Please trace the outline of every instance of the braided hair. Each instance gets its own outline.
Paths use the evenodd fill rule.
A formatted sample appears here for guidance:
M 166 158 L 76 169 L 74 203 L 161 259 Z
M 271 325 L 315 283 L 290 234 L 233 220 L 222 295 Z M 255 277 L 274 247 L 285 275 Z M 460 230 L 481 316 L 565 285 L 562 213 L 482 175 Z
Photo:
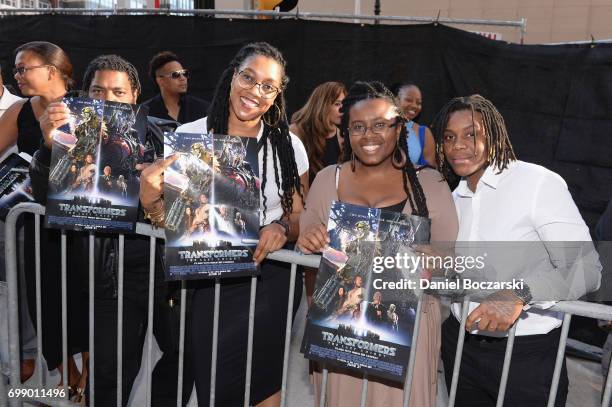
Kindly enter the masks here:
M 469 96 L 453 98 L 439 111 L 434 120 L 431 128 L 436 144 L 436 160 L 438 168 L 446 181 L 454 181 L 457 177 L 445 158 L 443 147 L 444 141 L 444 133 L 451 114 L 458 111 L 469 110 L 472 114 L 472 122 L 474 122 L 474 112 L 480 112 L 484 128 L 484 133 L 487 144 L 487 163 L 498 169 L 498 174 L 507 168 L 509 163 L 516 160 L 515 154 L 509 138 L 504 119 L 500 113 L 490 101 L 478 94 Z
M 267 181 L 268 142 L 271 146 L 274 174 L 274 180 L 278 189 L 284 216 L 288 216 L 292 212 L 293 204 L 293 194 L 297 191 L 303 202 L 300 175 L 298 171 L 286 113 L 286 104 L 282 90 L 276 97 L 273 106 L 265 112 L 262 118 L 264 127 L 262 137 L 260 141 L 264 146 L 262 184 L 261 188 L 263 197 L 264 215 L 265 220 L 267 198 L 264 192 Z M 285 74 L 286 62 L 279 50 L 265 42 L 258 42 L 248 44 L 241 48 L 227 67 L 223 72 L 215 90 L 214 96 L 208 112 L 207 123 L 207 131 L 213 128 L 216 134 L 228 134 L 228 126 L 231 83 L 234 75 L 245 61 L 252 56 L 264 56 L 277 62 L 283 69 L 283 77 L 281 81 L 281 90 L 285 88 L 289 80 Z
M 429 217 L 425 194 L 419 181 L 417 175 L 415 168 L 408 158 L 407 130 L 404 125 L 405 119 L 394 95 L 381 82 L 364 82 L 358 81 L 352 85 L 343 101 L 341 112 L 343 113 L 340 128 L 341 133 L 344 140 L 344 150 L 343 161 L 349 161 L 355 157 L 350 144 L 349 129 L 350 110 L 358 102 L 369 99 L 385 99 L 394 106 L 397 113 L 397 122 L 401 127 L 398 144 L 403 147 L 404 159 L 404 163 L 401 167 L 403 178 L 403 187 L 414 215 L 425 217 Z

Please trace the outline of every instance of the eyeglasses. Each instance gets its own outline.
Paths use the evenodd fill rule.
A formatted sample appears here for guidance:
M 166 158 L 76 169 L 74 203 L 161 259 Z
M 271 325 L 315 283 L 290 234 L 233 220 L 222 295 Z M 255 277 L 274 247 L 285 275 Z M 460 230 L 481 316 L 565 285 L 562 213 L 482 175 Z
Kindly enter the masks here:
M 189 78 L 189 71 L 185 69 L 182 70 L 174 71 L 167 74 L 162 75 L 158 75 L 158 77 L 169 77 L 173 79 L 178 79 L 182 76 L 187 79 Z
M 31 70 L 39 68 L 48 67 L 51 65 L 44 64 L 46 65 L 30 66 L 29 67 L 23 66 L 13 68 L 13 74 L 15 75 L 19 74 L 21 76 L 25 74 L 25 72 Z
M 366 135 L 368 128 L 374 134 L 379 135 L 383 135 L 386 133 L 387 129 L 392 128 L 397 126 L 398 122 L 396 121 L 390 125 L 386 122 L 380 121 L 374 123 L 369 127 L 362 123 L 355 123 L 349 126 L 349 135 L 354 136 L 362 136 Z
M 269 84 L 258 82 L 256 80 L 253 76 L 243 70 L 238 73 L 238 78 L 237 82 L 241 88 L 246 89 L 252 89 L 256 85 L 258 86 L 262 98 L 267 99 L 271 99 L 275 97 L 281 90 L 275 86 Z

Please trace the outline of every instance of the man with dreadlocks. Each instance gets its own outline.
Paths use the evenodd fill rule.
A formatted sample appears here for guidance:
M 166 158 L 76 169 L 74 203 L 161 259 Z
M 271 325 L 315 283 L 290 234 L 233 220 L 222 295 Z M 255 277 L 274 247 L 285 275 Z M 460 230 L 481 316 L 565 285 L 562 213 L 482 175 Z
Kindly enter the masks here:
M 284 337 L 290 276 L 288 265 L 265 260 L 267 254 L 281 248 L 285 243 L 296 239 L 299 231 L 298 217 L 303 207 L 303 187 L 308 185 L 308 164 L 306 152 L 300 140 L 290 132 L 285 109 L 284 90 L 288 82 L 285 59 L 277 49 L 266 43 L 250 43 L 241 48 L 222 74 L 215 91 L 208 117 L 178 127 L 177 132 L 197 133 L 208 132 L 241 136 L 245 137 L 246 150 L 258 149 L 259 174 L 262 178 L 259 244 L 254 253 L 254 259 L 261 267 L 261 273 L 257 278 L 253 351 L 249 405 L 279 406 L 282 376 Z M 217 371 L 215 395 L 216 405 L 226 406 L 244 405 L 245 370 L 250 292 L 252 279 L 246 278 L 221 280 L 221 296 L 218 347 Z M 196 368 L 196 389 L 200 406 L 209 406 L 211 354 L 215 284 L 211 280 L 203 281 L 194 294 L 192 309 L 194 330 L 192 338 L 195 345 L 193 357 Z M 163 224 L 163 203 L 162 194 L 163 172 L 177 157 L 170 157 L 144 170 L 141 180 L 141 203 L 158 224 Z M 301 293 L 301 285 L 297 283 L 295 293 L 297 307 Z
M 120 284 L 118 263 L 120 239 L 117 235 L 96 234 L 94 246 L 95 290 L 95 316 L 94 343 L 95 351 L 94 372 L 95 406 L 117 406 L 117 329 L 119 294 L 119 287 L 123 285 L 123 370 L 121 394 L 121 405 L 127 405 L 132 387 L 140 368 L 148 316 L 149 256 L 150 241 L 145 236 L 125 234 L 123 251 L 124 259 L 123 284 Z M 154 406 L 165 406 L 175 402 L 177 387 L 167 378 L 175 376 L 178 368 L 178 327 L 171 326 L 173 314 L 172 285 L 164 281 L 161 255 L 164 247 L 160 244 L 157 249 L 155 262 L 154 317 L 153 332 L 163 354 L 152 372 L 152 398 Z M 117 55 L 102 55 L 93 59 L 86 68 L 83 80 L 83 93 L 92 98 L 117 102 L 135 104 L 141 89 L 137 70 L 131 63 Z M 68 122 L 70 112 L 65 104 L 59 102 L 50 104 L 41 123 L 45 140 L 32 159 L 30 171 L 34 193 L 37 200 L 44 204 L 46 200 L 53 130 Z M 156 118 L 148 117 L 145 145 L 150 149 L 154 147 L 157 156 L 163 155 L 163 131 L 172 131 L 175 123 Z M 78 272 L 87 273 L 89 239 L 86 234 L 76 234 L 71 244 L 71 258 L 77 265 Z M 183 400 L 187 404 L 192 388 L 190 361 L 186 360 Z M 81 396 L 87 381 L 86 369 L 79 384 Z M 82 308 L 84 304 L 73 304 L 73 308 Z M 89 279 L 86 273 L 81 280 L 85 282 Z M 145 220 L 139 212 L 139 221 Z M 86 329 L 81 332 L 87 339 Z M 119 180 L 116 185 L 121 189 Z
M 424 168 L 417 173 L 413 164 L 408 159 L 405 120 L 393 94 L 380 82 L 356 82 L 350 89 L 342 105 L 343 114 L 340 129 L 344 142 L 344 164 L 328 166 L 317 174 L 308 195 L 305 209 L 300 220 L 300 236 L 296 245 L 305 253 L 320 252 L 328 242 L 327 224 L 332 201 L 340 201 L 358 205 L 411 214 L 415 224 L 419 224 L 419 241 L 453 242 L 457 232 L 457 217 L 449 188 L 436 170 Z M 416 407 L 430 407 L 436 404 L 437 367 L 439 358 L 441 317 L 439 303 L 434 297 L 425 294 L 415 362 L 415 373 L 411 393 L 410 405 Z M 362 377 L 343 369 L 329 367 L 327 405 L 335 407 L 354 406 L 360 404 Z M 367 400 L 367 406 L 403 406 L 403 383 L 394 383 L 369 377 Z M 321 375 L 315 370 L 315 393 L 320 393 Z
M 517 160 L 501 115 L 491 102 L 479 95 L 454 98 L 441 109 L 433 123 L 438 168 L 447 180 L 462 177 L 453 195 L 459 218 L 458 247 L 460 241 L 485 242 L 497 241 L 514 242 L 503 246 L 506 255 L 519 242 L 524 242 L 520 252 L 512 256 L 512 262 L 491 264 L 490 272 L 501 269 L 525 272 L 523 288 L 490 292 L 480 303 L 470 302 L 455 406 L 494 406 L 497 397 L 505 354 L 508 330 L 516 323 L 516 336 L 503 406 L 542 406 L 547 404 L 560 337 L 561 315 L 543 310 L 525 312 L 532 301 L 576 299 L 599 286 L 601 266 L 591 244 L 589 232 L 562 178 L 543 167 Z M 455 354 L 460 329 L 461 307 L 456 302 L 452 307 L 452 314 L 443 325 L 442 355 L 448 389 L 451 384 Z M 554 406 L 565 406 L 568 388 L 567 372 L 564 361 Z M 587 251 L 558 250 L 559 241 L 579 242 Z M 580 272 L 569 279 L 563 274 L 570 269 Z M 539 302 L 540 309 L 552 305 Z M 504 276 L 502 282 L 515 276 Z M 493 251 L 487 261 L 492 262 Z

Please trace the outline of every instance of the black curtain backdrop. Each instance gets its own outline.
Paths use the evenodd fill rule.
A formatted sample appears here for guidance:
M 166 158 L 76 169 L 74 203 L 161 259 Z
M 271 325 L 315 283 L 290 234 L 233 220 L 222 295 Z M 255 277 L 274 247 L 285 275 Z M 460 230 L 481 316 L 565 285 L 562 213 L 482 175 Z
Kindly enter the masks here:
M 106 53 L 116 53 L 130 60 L 140 71 L 143 88 L 141 102 L 155 94 L 156 90 L 146 74 L 148 61 L 154 53 L 165 49 L 175 51 L 193 74 L 190 84 L 191 94 L 210 99 L 219 76 L 236 51 L 247 42 L 267 41 L 280 48 L 288 62 L 288 74 L 291 79 L 286 95 L 291 113 L 301 106 L 316 85 L 333 79 L 350 85 L 354 80 L 379 80 L 389 84 L 407 80 L 419 84 L 424 93 L 424 107 L 420 122 L 428 124 L 442 105 L 451 97 L 479 93 L 492 100 L 505 117 L 513 145 L 520 159 L 540 164 L 562 175 L 589 226 L 593 227 L 612 194 L 612 47 L 603 45 L 563 46 L 519 45 L 489 40 L 474 34 L 436 24 L 392 26 L 293 20 L 238 20 L 169 16 L 49 16 L 0 17 L 0 60 L 7 83 L 14 83 L 9 73 L 14 61 L 14 49 L 20 44 L 34 40 L 46 40 L 57 44 L 67 51 L 73 62 L 76 80 L 80 81 L 86 64 L 95 56 Z

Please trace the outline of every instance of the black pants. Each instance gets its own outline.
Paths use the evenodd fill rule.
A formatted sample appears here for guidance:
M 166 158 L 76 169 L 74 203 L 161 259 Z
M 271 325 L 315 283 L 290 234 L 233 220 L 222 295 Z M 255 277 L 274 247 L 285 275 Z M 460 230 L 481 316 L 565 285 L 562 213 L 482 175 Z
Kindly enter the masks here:
M 551 385 L 560 334 L 560 329 L 556 329 L 544 335 L 517 336 L 515 339 L 504 401 L 504 407 L 541 407 L 546 406 Z M 495 406 L 501 377 L 507 340 L 506 338 L 495 338 L 465 333 L 465 339 L 460 370 L 455 407 L 476 407 Z M 450 390 L 456 348 L 460 325 L 452 314 L 442 325 L 442 352 L 447 388 Z M 568 389 L 568 380 L 565 359 L 562 367 L 555 405 L 557 407 L 565 406 Z
M 178 315 L 179 307 L 171 309 L 162 290 L 157 287 L 154 299 L 153 333 L 163 355 L 156 364 L 152 374 L 151 398 L 153 406 L 176 406 L 178 356 L 178 320 L 171 315 Z M 95 406 L 116 406 L 117 388 L 117 300 L 100 300 L 95 302 Z M 135 378 L 140 370 L 147 328 L 147 297 L 142 295 L 141 290 L 132 290 L 127 283 L 124 290 L 123 325 L 123 347 L 122 404 L 127 405 Z M 183 389 L 183 406 L 189 401 L 193 383 L 190 353 L 189 337 L 186 337 Z M 147 282 L 141 282 L 146 286 Z
M 148 321 L 148 296 L 149 292 L 148 253 L 148 240 L 126 236 L 124 278 L 122 373 L 122 405 L 127 405 L 134 381 L 140 369 Z M 176 406 L 179 338 L 179 319 L 180 305 L 171 306 L 168 301 L 169 297 L 180 298 L 180 282 L 165 283 L 161 264 L 158 260 L 155 274 L 153 316 L 153 333 L 163 355 L 152 372 L 151 400 L 153 406 Z M 117 321 L 118 299 L 108 297 L 108 293 L 96 287 L 96 295 L 94 312 L 95 386 L 95 406 L 100 407 L 117 407 Z M 193 386 L 190 338 L 190 324 L 187 318 L 183 381 L 183 405 L 187 405 Z
M 41 252 L 41 311 L 42 333 L 42 352 L 50 371 L 56 369 L 62 362 L 62 316 L 61 265 L 61 231 L 52 229 L 47 229 L 41 226 L 40 242 Z M 79 269 L 83 267 L 74 256 L 69 255 L 67 261 L 67 336 L 68 356 L 88 350 L 88 319 L 87 294 L 82 289 L 87 283 Z M 24 263 L 28 305 L 28 309 L 32 322 L 36 328 L 35 244 L 34 217 L 28 214 L 24 218 Z M 74 236 L 72 232 L 67 232 L 67 251 L 71 252 Z

